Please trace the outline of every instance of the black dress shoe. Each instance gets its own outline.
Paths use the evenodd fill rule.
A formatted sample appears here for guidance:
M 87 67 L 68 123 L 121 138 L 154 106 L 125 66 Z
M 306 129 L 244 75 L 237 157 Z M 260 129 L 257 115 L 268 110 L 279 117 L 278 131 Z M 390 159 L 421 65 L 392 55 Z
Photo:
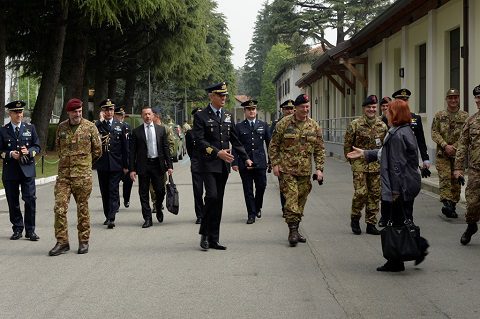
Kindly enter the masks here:
M 221 245 L 217 242 L 209 242 L 209 248 L 219 250 L 225 250 L 228 248 L 225 246 Z
M 70 250 L 69 243 L 66 243 L 62 244 L 57 242 L 55 246 L 49 252 L 49 256 L 57 256 L 66 252 Z
M 131 205 L 130 204 L 129 201 L 125 201 L 124 203 L 124 207 L 127 208 Z
M 261 218 L 262 216 L 261 210 L 259 210 L 256 215 L 257 218 Z
M 374 224 L 367 224 L 366 231 L 367 234 L 376 235 L 380 235 L 380 233 L 377 228 L 376 228 Z
M 202 218 L 201 217 L 197 217 L 195 224 L 201 224 L 202 220 Z
M 402 262 L 395 262 L 387 261 L 384 265 L 377 268 L 377 271 L 384 272 L 400 272 L 405 270 L 404 263 Z
M 31 241 L 37 241 L 41 238 L 34 232 L 30 232 L 32 233 L 26 233 L 26 236 L 25 237 L 29 239 Z
M 206 235 L 201 235 L 200 246 L 203 250 L 207 250 L 209 249 L 209 245 L 208 238 Z
M 378 223 L 378 226 L 383 228 L 387 226 L 387 221 L 381 218 Z
M 162 210 L 160 210 L 156 212 L 156 217 L 159 223 L 162 223 L 164 218 L 164 215 Z
M 22 232 L 14 231 L 16 232 L 13 232 L 12 236 L 11 234 L 10 240 L 17 240 L 21 238 L 22 238 Z
M 113 220 L 109 220 L 107 224 L 107 228 L 109 229 L 113 229 L 115 226 L 115 224 Z
M 84 254 L 88 253 L 89 245 L 87 242 L 82 242 L 79 244 L 78 253 L 79 254 Z
M 251 224 L 255 223 L 255 217 L 251 216 L 253 217 L 248 217 L 246 224 Z
M 108 225 L 109 220 L 107 218 L 103 223 L 103 225 Z
M 142 228 L 147 228 L 153 226 L 152 220 L 151 219 L 147 219 L 147 221 L 146 219 L 142 226 Z

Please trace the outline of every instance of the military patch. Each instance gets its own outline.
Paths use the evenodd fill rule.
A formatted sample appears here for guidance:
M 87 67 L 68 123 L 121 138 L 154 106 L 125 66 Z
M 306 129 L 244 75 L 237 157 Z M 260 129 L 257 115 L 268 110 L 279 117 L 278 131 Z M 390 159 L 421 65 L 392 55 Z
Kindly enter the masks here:
M 32 151 L 32 157 L 36 157 L 35 156 L 37 153 L 34 151 Z
M 213 151 L 213 148 L 209 147 L 206 148 L 206 153 L 210 155 Z
M 31 132 L 27 130 L 28 131 L 23 132 L 22 136 L 27 137 L 31 137 L 32 136 Z
M 225 117 L 225 118 L 224 122 L 229 123 L 231 123 L 231 115 L 230 114 L 226 114 Z
M 6 155 L 6 153 L 4 152 L 1 153 L 1 158 L 5 159 Z

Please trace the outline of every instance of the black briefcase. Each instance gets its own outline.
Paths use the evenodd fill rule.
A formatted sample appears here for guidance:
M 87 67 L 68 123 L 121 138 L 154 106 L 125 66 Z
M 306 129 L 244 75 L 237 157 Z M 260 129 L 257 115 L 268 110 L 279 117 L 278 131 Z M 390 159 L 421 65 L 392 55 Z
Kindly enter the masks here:
M 177 215 L 179 211 L 179 194 L 173 179 L 172 175 L 169 175 L 169 180 L 166 186 L 166 206 L 168 211 L 175 215 Z

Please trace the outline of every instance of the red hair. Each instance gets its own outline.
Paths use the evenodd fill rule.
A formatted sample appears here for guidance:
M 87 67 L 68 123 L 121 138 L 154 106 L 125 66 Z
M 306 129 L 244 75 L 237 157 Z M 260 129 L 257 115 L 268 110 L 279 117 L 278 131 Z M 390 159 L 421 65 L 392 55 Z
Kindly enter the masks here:
M 407 102 L 399 99 L 396 99 L 388 103 L 388 110 L 389 114 L 388 118 L 389 126 L 400 126 L 405 124 L 409 124 L 411 121 L 411 113 Z

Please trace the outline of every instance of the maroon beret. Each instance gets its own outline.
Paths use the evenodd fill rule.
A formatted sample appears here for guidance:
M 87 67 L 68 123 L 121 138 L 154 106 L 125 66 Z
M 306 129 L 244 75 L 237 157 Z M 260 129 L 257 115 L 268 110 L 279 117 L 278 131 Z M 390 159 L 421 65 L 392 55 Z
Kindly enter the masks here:
M 309 102 L 309 98 L 308 95 L 304 94 L 300 94 L 295 100 L 294 102 L 294 106 L 296 106 L 307 103 Z
M 67 112 L 73 111 L 77 109 L 82 107 L 83 106 L 83 102 L 80 99 L 76 98 L 72 98 L 67 102 L 66 109 Z

